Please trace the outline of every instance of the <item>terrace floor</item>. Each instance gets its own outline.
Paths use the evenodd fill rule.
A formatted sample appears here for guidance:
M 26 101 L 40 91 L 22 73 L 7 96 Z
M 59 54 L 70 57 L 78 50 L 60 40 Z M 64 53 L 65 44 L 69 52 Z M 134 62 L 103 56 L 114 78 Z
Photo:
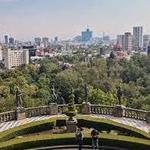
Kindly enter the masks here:
M 123 124 L 133 127 L 137 128 L 144 131 L 148 133 L 150 132 L 150 124 L 146 123 L 146 121 L 142 121 L 128 118 L 123 118 L 125 117 L 119 118 L 108 115 L 89 115 L 91 116 L 95 118 L 95 117 L 99 118 L 103 118 L 117 122 Z M 22 125 L 32 122 L 43 120 L 51 118 L 58 116 L 62 116 L 61 115 L 57 115 L 55 116 L 40 116 L 36 117 L 28 118 L 24 120 L 15 121 L 17 120 L 1 123 L 0 124 L 0 132 L 4 131 L 8 129 L 16 127 Z

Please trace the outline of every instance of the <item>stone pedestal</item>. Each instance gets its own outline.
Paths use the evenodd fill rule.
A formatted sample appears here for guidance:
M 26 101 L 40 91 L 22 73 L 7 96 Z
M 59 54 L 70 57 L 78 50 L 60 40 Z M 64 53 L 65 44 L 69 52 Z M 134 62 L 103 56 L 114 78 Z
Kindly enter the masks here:
M 58 107 L 56 103 L 51 103 L 49 106 L 49 115 L 57 115 L 58 113 Z
M 68 134 L 69 133 L 75 133 L 76 132 L 77 124 L 77 120 L 75 119 L 71 120 L 66 120 L 66 125 Z
M 85 101 L 82 105 L 82 114 L 91 114 L 91 105 L 88 101 L 87 104 Z
M 17 108 L 16 109 L 16 118 L 17 120 L 21 120 L 26 119 L 26 115 L 25 110 L 23 107 L 19 107 Z
M 122 105 L 116 105 L 113 111 L 113 116 L 118 117 L 123 117 L 125 113 L 125 109 L 126 107 Z
M 150 110 L 148 113 L 147 111 L 146 118 L 146 122 L 149 123 L 150 123 Z

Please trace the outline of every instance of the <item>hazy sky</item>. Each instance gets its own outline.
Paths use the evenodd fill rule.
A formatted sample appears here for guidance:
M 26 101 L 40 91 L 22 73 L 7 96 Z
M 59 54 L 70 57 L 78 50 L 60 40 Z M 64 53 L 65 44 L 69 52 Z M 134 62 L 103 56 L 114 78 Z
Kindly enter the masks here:
M 87 25 L 97 34 L 102 34 L 100 33 L 105 32 L 112 35 L 121 33 L 127 31 L 132 31 L 132 26 L 137 25 L 143 25 L 145 32 L 150 33 L 150 0 L 0 0 L 0 38 L 5 34 L 10 34 L 15 37 L 19 39 L 24 39 L 31 38 L 35 36 L 45 36 L 52 37 L 57 35 L 61 37 L 71 37 L 75 35 L 80 33 L 80 31 L 85 29 Z

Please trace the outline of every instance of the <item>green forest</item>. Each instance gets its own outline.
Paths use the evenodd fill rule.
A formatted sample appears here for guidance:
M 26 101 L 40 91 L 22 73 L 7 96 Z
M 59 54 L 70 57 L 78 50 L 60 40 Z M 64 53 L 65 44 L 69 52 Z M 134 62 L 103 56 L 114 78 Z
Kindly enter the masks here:
M 68 103 L 70 98 L 73 93 L 75 103 L 81 103 L 86 100 L 85 96 L 84 85 L 87 84 L 89 90 L 88 99 L 89 102 L 94 104 L 109 105 L 114 105 L 118 104 L 117 96 L 116 95 L 118 87 L 121 87 L 123 93 L 122 100 L 122 104 L 128 107 L 137 109 L 150 110 L 150 56 L 143 56 L 137 54 L 133 56 L 128 60 L 123 59 L 121 60 L 114 59 L 113 57 L 106 59 L 97 56 L 87 62 L 83 60 L 85 60 L 85 56 L 81 53 L 77 53 L 72 56 L 60 56 L 53 58 L 48 58 L 25 65 L 19 67 L 14 70 L 10 70 L 0 73 L 0 112 L 6 111 L 14 109 L 16 104 L 15 99 L 15 93 L 16 87 L 20 88 L 23 94 L 23 107 L 32 107 L 44 105 L 48 105 L 50 103 L 57 102 L 54 98 L 52 92 L 52 88 L 55 87 L 56 94 L 59 98 L 58 102 L 60 104 L 64 102 Z M 60 65 L 59 61 L 69 63 L 74 65 L 70 67 Z

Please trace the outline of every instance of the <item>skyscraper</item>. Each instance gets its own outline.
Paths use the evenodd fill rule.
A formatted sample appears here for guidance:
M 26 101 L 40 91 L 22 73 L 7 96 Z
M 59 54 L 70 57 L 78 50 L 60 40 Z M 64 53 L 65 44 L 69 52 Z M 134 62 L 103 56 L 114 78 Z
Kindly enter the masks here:
M 82 32 L 82 40 L 83 42 L 87 42 L 91 40 L 92 36 L 92 30 L 91 32 L 89 28 L 87 28 L 87 30 Z
M 149 41 L 147 49 L 147 55 L 150 55 L 150 41 Z
M 42 42 L 45 48 L 46 47 L 47 47 L 49 43 L 49 38 L 48 37 L 44 37 L 42 38 Z
M 133 27 L 133 49 L 137 51 L 140 50 L 142 50 L 143 44 L 143 27 L 141 26 L 135 26 L 137 27 Z
M 124 36 L 126 35 L 117 35 L 117 44 L 122 50 L 124 46 L 124 38 L 125 40 Z
M 9 39 L 9 43 L 12 47 L 15 43 L 15 39 L 12 37 L 10 37 Z
M 143 50 L 146 51 L 147 51 L 149 45 L 150 39 L 150 35 L 144 35 L 143 38 Z
M 2 53 L 2 45 L 0 45 L 0 62 L 3 58 Z
M 41 39 L 42 38 L 38 37 L 34 39 L 35 41 L 36 46 L 40 46 L 41 44 Z
M 8 40 L 8 35 L 5 35 L 4 38 L 4 43 L 7 45 L 9 41 Z
M 132 34 L 130 32 L 126 32 L 124 36 L 124 42 L 123 49 L 127 51 L 131 51 L 132 49 Z
M 131 51 L 132 49 L 132 34 L 129 32 L 127 32 L 123 35 L 118 35 L 117 38 L 117 44 L 122 50 Z

